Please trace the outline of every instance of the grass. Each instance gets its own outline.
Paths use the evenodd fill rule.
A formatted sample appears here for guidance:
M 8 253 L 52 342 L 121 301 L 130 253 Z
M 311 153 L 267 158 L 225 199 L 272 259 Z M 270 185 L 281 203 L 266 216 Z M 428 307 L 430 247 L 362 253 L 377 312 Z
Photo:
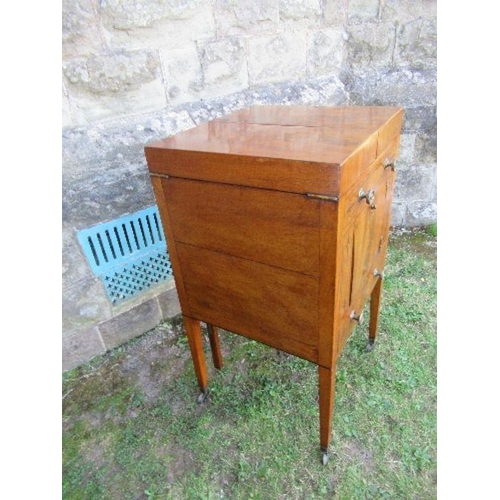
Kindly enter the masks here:
M 312 364 L 227 332 L 221 332 L 225 366 L 220 372 L 210 369 L 211 396 L 205 405 L 196 405 L 197 384 L 179 317 L 113 351 L 63 375 L 63 499 L 69 499 L 340 499 L 436 499 L 436 239 L 430 230 L 393 233 L 390 242 L 378 339 L 373 353 L 365 353 L 367 326 L 357 326 L 338 361 L 336 397 L 330 460 L 326 468 L 320 464 L 317 395 L 317 368 Z

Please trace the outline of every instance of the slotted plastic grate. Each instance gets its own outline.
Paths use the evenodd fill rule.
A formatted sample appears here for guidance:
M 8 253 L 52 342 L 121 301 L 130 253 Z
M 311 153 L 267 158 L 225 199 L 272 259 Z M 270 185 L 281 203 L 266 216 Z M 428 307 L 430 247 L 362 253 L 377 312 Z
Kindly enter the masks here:
M 172 277 L 172 270 L 157 206 L 153 206 L 144 210 L 78 232 L 77 236 L 94 274 L 100 278 L 112 303 L 117 304 Z

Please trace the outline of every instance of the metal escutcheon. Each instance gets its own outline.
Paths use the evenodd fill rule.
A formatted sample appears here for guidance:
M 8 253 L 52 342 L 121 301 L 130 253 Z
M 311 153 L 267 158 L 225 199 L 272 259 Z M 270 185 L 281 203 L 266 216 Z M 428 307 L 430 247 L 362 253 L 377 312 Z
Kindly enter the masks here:
M 390 168 L 394 173 L 395 171 L 395 164 L 393 160 L 386 159 L 384 162 L 384 170 Z
M 371 209 L 375 209 L 376 207 L 375 202 L 374 204 L 375 198 L 375 190 L 372 189 L 368 191 L 368 193 L 365 192 L 363 188 L 361 188 L 358 195 L 358 201 L 363 201 L 361 200 L 365 199 L 367 204 L 369 205 Z
M 364 315 L 362 311 L 361 314 L 357 314 L 355 310 L 353 310 L 350 315 L 350 319 L 356 321 L 361 325 L 364 323 Z

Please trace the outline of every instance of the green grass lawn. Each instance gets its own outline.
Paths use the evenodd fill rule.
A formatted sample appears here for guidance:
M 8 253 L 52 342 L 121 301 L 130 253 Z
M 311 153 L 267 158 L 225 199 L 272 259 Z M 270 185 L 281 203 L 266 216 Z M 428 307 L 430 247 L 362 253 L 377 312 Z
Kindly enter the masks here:
M 225 364 L 220 373 L 210 367 L 211 398 L 203 405 L 196 404 L 198 390 L 186 340 L 178 318 L 109 353 L 63 375 L 63 499 L 323 499 L 436 499 L 436 425 L 437 421 L 436 366 L 436 301 L 436 231 L 418 231 L 392 233 L 386 270 L 379 333 L 374 351 L 366 354 L 367 324 L 357 327 L 339 358 L 330 460 L 326 467 L 320 464 L 317 366 L 225 331 L 220 331 Z

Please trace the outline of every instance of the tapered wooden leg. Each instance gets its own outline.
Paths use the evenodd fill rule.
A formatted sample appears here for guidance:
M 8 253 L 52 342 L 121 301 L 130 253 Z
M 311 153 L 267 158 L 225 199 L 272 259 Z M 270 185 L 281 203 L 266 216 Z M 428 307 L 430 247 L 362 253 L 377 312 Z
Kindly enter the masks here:
M 320 428 L 320 443 L 322 454 L 322 462 L 325 466 L 328 461 L 328 448 L 330 443 L 332 426 L 335 390 L 335 366 L 331 369 L 319 366 L 319 406 Z
M 200 321 L 183 316 L 184 325 L 186 330 L 194 367 L 201 393 L 199 400 L 200 403 L 204 398 L 200 397 L 207 394 L 208 378 L 204 352 Z
M 370 305 L 370 312 L 369 335 L 369 342 L 366 350 L 371 350 L 373 349 L 377 333 L 379 318 L 380 307 L 382 290 L 382 278 L 379 278 L 376 283 L 371 294 Z
M 221 351 L 220 346 L 219 336 L 218 334 L 217 327 L 207 323 L 207 328 L 214 366 L 218 369 L 222 369 L 223 365 L 223 360 Z

